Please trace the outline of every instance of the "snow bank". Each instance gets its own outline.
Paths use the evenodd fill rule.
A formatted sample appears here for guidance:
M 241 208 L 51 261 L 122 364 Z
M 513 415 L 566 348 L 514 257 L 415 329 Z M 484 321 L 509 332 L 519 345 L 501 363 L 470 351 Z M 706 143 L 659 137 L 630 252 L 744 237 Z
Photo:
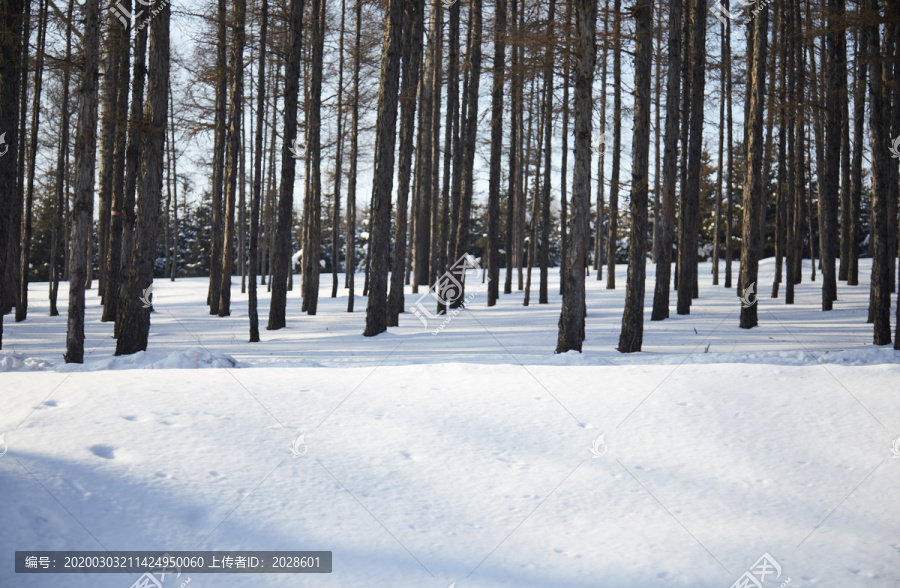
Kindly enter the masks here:
M 21 371 L 89 372 L 93 371 L 135 369 L 195 369 L 218 368 L 235 368 L 250 367 L 246 362 L 240 362 L 231 356 L 220 352 L 211 351 L 199 346 L 180 351 L 175 351 L 168 354 L 164 352 L 140 352 L 125 356 L 113 356 L 95 360 L 88 360 L 82 364 L 65 364 L 57 365 L 38 358 L 26 357 L 21 354 L 9 352 L 0 352 L 0 372 Z

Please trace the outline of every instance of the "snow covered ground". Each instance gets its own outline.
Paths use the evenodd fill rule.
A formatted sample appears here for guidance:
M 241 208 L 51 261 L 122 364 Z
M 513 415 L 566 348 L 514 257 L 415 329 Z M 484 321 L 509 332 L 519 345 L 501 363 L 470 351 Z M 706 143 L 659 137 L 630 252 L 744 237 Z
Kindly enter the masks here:
M 206 279 L 156 281 L 149 352 L 116 359 L 110 325 L 99 322 L 99 305 L 88 308 L 84 366 L 64 365 L 65 317 L 47 317 L 46 284 L 33 284 L 27 322 L 5 321 L 4 351 L 0 353 L 0 453 L 0 587 L 130 587 L 138 575 L 15 575 L 14 550 L 333 550 L 334 572 L 328 575 L 192 575 L 190 586 L 473 587 L 729 587 L 767 552 L 782 569 L 762 586 L 894 586 L 900 584 L 900 507 L 895 503 L 900 470 L 891 442 L 900 435 L 900 352 L 872 346 L 871 326 L 866 324 L 869 260 L 863 260 L 860 287 L 841 286 L 834 312 L 820 312 L 820 281 L 810 284 L 808 264 L 793 307 L 769 298 L 774 260 L 761 263 L 760 327 L 746 332 L 737 326 L 740 303 L 734 291 L 712 286 L 708 263 L 701 266 L 701 295 L 688 315 L 645 325 L 644 353 L 625 356 L 616 351 L 624 297 L 624 266 L 613 291 L 589 277 L 586 353 L 554 356 L 559 310 L 558 271 L 551 271 L 551 305 L 537 305 L 536 275 L 531 307 L 522 308 L 522 292 L 503 297 L 489 310 L 483 291 L 436 336 L 407 312 L 398 327 L 376 338 L 362 338 L 366 300 L 358 295 L 355 314 L 346 313 L 346 289 L 330 299 L 331 276 L 323 276 L 317 317 L 301 315 L 296 290 L 289 294 L 288 329 L 261 333 L 262 343 L 247 344 L 246 299 L 235 280 L 232 317 L 210 317 L 205 312 Z M 306 454 L 295 458 L 291 450 L 300 434 Z M 647 313 L 652 302 L 653 266 L 649 266 Z M 259 292 L 263 328 L 269 296 Z M 407 291 L 407 308 L 419 297 Z

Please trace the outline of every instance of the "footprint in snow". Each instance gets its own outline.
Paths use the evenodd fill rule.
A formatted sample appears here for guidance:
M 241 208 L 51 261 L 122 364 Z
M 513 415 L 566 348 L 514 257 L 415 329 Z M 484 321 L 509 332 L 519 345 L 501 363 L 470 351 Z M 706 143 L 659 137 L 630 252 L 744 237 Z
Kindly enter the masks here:
M 114 452 L 115 448 L 110 446 L 104 445 L 94 445 L 89 448 L 92 453 L 97 456 L 102 458 L 111 460 L 115 458 Z
M 44 406 L 45 405 L 49 407 L 55 407 L 58 405 L 57 401 L 53 400 L 48 400 L 44 402 Z

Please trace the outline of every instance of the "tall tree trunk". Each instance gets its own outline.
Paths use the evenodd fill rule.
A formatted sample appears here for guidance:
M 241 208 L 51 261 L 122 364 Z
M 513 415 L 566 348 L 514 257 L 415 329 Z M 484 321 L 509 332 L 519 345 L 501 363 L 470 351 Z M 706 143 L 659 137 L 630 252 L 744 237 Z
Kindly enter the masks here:
M 555 0 L 550 0 L 548 11 L 547 41 L 548 45 L 545 55 L 544 88 L 544 131 L 545 135 L 543 148 L 544 162 L 544 176 L 542 184 L 541 210 L 540 270 L 539 304 L 548 304 L 548 287 L 550 256 L 549 252 L 550 230 L 550 211 L 552 164 L 553 99 L 554 92 L 553 79 L 554 54 L 553 49 L 555 42 L 553 23 L 555 16 Z
M 796 239 L 794 219 L 796 207 L 796 187 L 797 157 L 796 132 L 796 118 L 793 112 L 787 112 L 787 176 L 785 218 L 786 289 L 785 300 L 786 304 L 794 304 L 796 271 L 795 266 L 797 259 L 795 255 Z M 787 65 L 785 69 L 787 78 L 787 91 L 786 95 L 791 104 L 796 105 L 799 101 L 796 92 L 795 53 L 794 46 L 796 41 L 794 1 L 786 5 L 785 16 L 785 49 Z
M 343 85 L 344 63 L 344 47 L 346 4 L 345 0 L 341 0 L 341 19 L 339 35 L 339 41 L 337 111 L 335 170 L 333 195 L 332 221 L 331 232 L 332 298 L 336 298 L 338 291 L 338 274 L 340 262 L 340 237 L 341 183 L 343 175 L 343 147 L 344 143 L 343 126 Z
M 670 60 L 667 75 L 666 108 L 666 123 L 664 141 L 662 203 L 659 234 L 660 249 L 656 264 L 656 279 L 651 320 L 656 321 L 663 320 L 669 317 L 669 297 L 670 291 L 672 247 L 674 236 L 678 150 L 680 89 L 680 82 L 682 47 L 682 0 L 672 0 L 669 5 L 668 55 Z
M 370 285 L 364 336 L 374 336 L 387 331 L 387 285 L 390 256 L 390 226 L 391 198 L 394 170 L 394 150 L 400 70 L 400 39 L 402 31 L 402 13 L 401 0 L 388 0 L 385 19 L 379 94 L 379 103 L 376 121 L 377 142 L 376 147 L 376 163 L 373 185 L 373 204 L 371 210 L 371 252 Z
M 271 299 L 267 330 L 276 330 L 285 327 L 286 300 L 288 275 L 291 270 L 291 243 L 294 183 L 296 162 L 289 149 L 297 135 L 297 108 L 299 89 L 300 64 L 302 45 L 304 0 L 291 0 L 290 25 L 290 51 L 285 64 L 284 121 L 282 157 L 278 207 L 272 257 Z
M 656 46 L 654 54 L 657 64 L 655 72 L 655 122 L 653 126 L 654 134 L 654 172 L 652 242 L 651 252 L 652 262 L 656 263 L 659 253 L 659 222 L 661 206 L 660 196 L 661 188 L 661 165 L 662 161 L 661 150 L 661 141 L 662 131 L 661 120 L 662 98 L 663 44 L 663 29 L 661 19 L 656 27 Z M 716 274 L 718 274 L 718 265 L 716 265 Z
M 137 31 L 135 46 L 135 60 L 133 76 L 128 137 L 125 153 L 125 184 L 122 211 L 122 224 L 119 257 L 119 270 L 115 279 L 118 283 L 116 309 L 116 320 L 114 331 L 116 337 L 120 336 L 127 304 L 118 304 L 118 301 L 124 301 L 127 296 L 127 278 L 130 272 L 132 252 L 136 219 L 135 214 L 135 197 L 139 172 L 139 163 L 142 151 L 142 135 L 145 124 L 143 106 L 147 69 L 146 65 L 147 57 L 148 28 L 144 26 Z
M 606 0 L 603 16 L 603 35 L 602 52 L 600 108 L 601 112 L 600 127 L 600 134 L 595 148 L 598 153 L 598 170 L 596 212 L 596 226 L 594 242 L 594 267 L 596 271 L 595 278 L 598 282 L 602 280 L 606 253 L 604 247 L 605 168 L 605 155 L 609 142 L 605 135 L 607 127 L 606 123 L 607 115 L 607 85 L 609 42 L 609 24 L 610 0 Z
M 518 205 L 517 189 L 519 164 L 517 159 L 519 138 L 519 115 L 521 111 L 521 97 L 517 93 L 518 81 L 520 74 L 518 70 L 518 57 L 520 41 L 518 35 L 518 0 L 511 0 L 510 9 L 511 24 L 506 38 L 512 40 L 510 63 L 510 139 L 508 161 L 507 220 L 506 256 L 507 260 L 504 287 L 504 293 L 509 295 L 512 291 L 512 280 L 514 268 L 518 268 L 519 252 L 518 225 Z M 453 22 L 451 18 L 451 49 L 455 43 Z M 451 55 L 451 68 L 454 62 Z M 456 81 L 451 77 L 451 83 Z
M 506 22 L 506 0 L 496 0 L 494 30 L 494 59 L 491 102 L 491 145 L 489 179 L 488 212 L 488 293 L 487 306 L 495 306 L 499 295 L 500 237 L 500 194 L 503 127 L 503 101 Z M 552 61 L 548 60 L 548 65 L 552 68 Z M 551 0 L 551 7 L 556 1 Z
M 177 273 L 179 244 L 178 204 L 177 165 L 177 155 L 175 145 L 175 127 L 174 100 L 171 83 L 169 86 L 169 103 L 170 151 L 169 158 L 171 162 L 173 191 L 173 231 L 172 254 L 172 264 L 170 270 L 170 281 L 174 282 Z
M 873 164 L 872 169 L 872 211 L 871 218 L 873 242 L 873 256 L 870 311 L 873 321 L 874 345 L 886 345 L 891 343 L 890 320 L 890 298 L 889 265 L 892 261 L 889 255 L 888 199 L 896 196 L 896 186 L 889 185 L 890 154 L 886 145 L 880 144 L 878 139 L 874 139 L 872 147 Z M 864 26 L 864 33 L 867 37 L 866 60 L 869 70 L 870 110 L 870 128 L 874 130 L 873 138 L 877 136 L 878 130 L 888 128 L 889 123 L 888 110 L 883 91 L 883 72 L 878 25 Z M 878 0 L 865 0 L 864 6 L 870 13 L 870 18 L 876 15 L 878 8 Z M 889 142 L 889 138 L 883 138 L 883 143 Z
M 17 154 L 24 146 L 20 144 L 18 131 L 20 82 L 22 78 L 22 63 L 21 58 L 23 43 L 22 27 L 27 18 L 27 9 L 24 5 L 31 0 L 1 0 L 0 5 L 0 78 L 3 82 L 0 86 L 0 128 L 7 129 L 8 149 L 4 157 L 0 157 L 0 246 L 5 247 L 12 228 L 13 206 L 17 199 Z M 13 283 L 7 281 L 7 256 L 5 250 L 0 255 L 0 348 L 2 348 L 3 316 L 6 309 L 6 302 L 14 293 Z M 90 6 L 96 19 L 98 8 L 95 0 L 91 0 Z M 86 58 L 92 54 L 87 45 Z M 92 31 L 97 34 L 96 25 Z M 96 60 L 96 46 L 93 53 Z M 83 320 L 81 341 L 83 341 Z
M 433 46 L 434 55 L 433 59 L 434 71 L 432 77 L 432 97 L 431 135 L 430 142 L 432 150 L 430 176 L 432 201 L 431 208 L 431 247 L 429 283 L 435 283 L 440 271 L 439 267 L 441 256 L 442 243 L 440 239 L 441 233 L 440 185 L 440 129 L 442 58 L 443 54 L 443 9 L 441 1 L 435 1 L 434 5 L 436 24 L 434 31 L 435 42 Z
M 568 243 L 568 204 L 567 200 L 568 158 L 569 109 L 570 57 L 571 51 L 568 49 L 571 45 L 572 11 L 572 2 L 566 2 L 566 18 L 564 44 L 566 48 L 563 63 L 563 87 L 561 147 L 560 202 L 560 295 L 564 294 L 565 284 L 565 268 L 567 259 Z M 507 246 L 507 256 L 511 248 Z
M 725 288 L 732 288 L 732 267 L 733 247 L 732 242 L 733 228 L 733 115 L 732 77 L 731 56 L 731 20 L 727 19 L 725 26 L 724 63 L 723 68 L 726 73 L 726 82 L 725 89 L 727 103 L 726 107 L 727 145 L 727 164 L 728 168 L 726 184 L 726 224 L 725 247 L 726 254 L 725 275 Z M 725 0 L 725 8 L 728 9 L 728 0 Z
M 248 310 L 250 326 L 250 335 L 249 342 L 260 342 L 258 319 L 257 286 L 256 278 L 259 268 L 258 250 L 259 246 L 259 224 L 262 184 L 262 162 L 264 135 L 265 99 L 266 95 L 265 84 L 266 58 L 268 26 L 268 0 L 262 0 L 261 5 L 259 42 L 256 129 L 254 152 L 254 162 L 250 217 L 249 251 Z
M 853 286 L 858 285 L 859 265 L 860 214 L 862 189 L 862 165 L 864 136 L 866 75 L 867 68 L 862 61 L 862 57 L 867 51 L 867 35 L 863 33 L 857 33 L 856 50 L 854 101 L 854 140 L 851 179 L 852 185 L 850 203 L 850 218 L 847 284 Z
M 690 97 L 689 146 L 686 191 L 682 198 L 681 214 L 684 231 L 684 248 L 679 248 L 679 281 L 677 307 L 677 314 L 689 314 L 697 278 L 700 190 L 703 120 L 703 103 L 705 83 L 705 53 L 707 9 L 705 0 L 697 0 L 691 12 L 692 31 L 691 36 L 692 41 L 690 70 L 691 80 Z
M 105 290 L 103 297 L 102 321 L 116 321 L 118 313 L 118 302 L 122 284 L 122 244 L 124 221 L 127 147 L 129 116 L 129 92 L 131 88 L 130 67 L 130 34 L 126 28 L 120 32 L 117 70 L 116 74 L 117 80 L 115 114 L 115 124 L 111 202 L 109 214 L 110 218 L 106 256 L 100 259 L 101 266 L 105 264 Z M 123 9 L 130 12 L 131 8 L 131 0 L 125 0 Z M 138 33 L 138 39 L 146 37 L 146 29 Z
M 141 302 L 142 293 L 146 297 L 147 289 L 153 282 L 153 265 L 156 255 L 157 231 L 160 201 L 162 193 L 162 177 L 164 157 L 163 149 L 167 124 L 169 71 L 169 37 L 170 5 L 166 4 L 150 21 L 147 94 L 145 109 L 145 119 L 148 123 L 143 135 L 141 179 L 138 196 L 138 216 L 128 284 L 128 296 L 121 302 L 126 308 L 122 331 L 117 341 L 115 355 L 126 355 L 146 350 L 150 326 L 150 308 Z
M 414 194 L 416 215 L 414 227 L 415 242 L 414 255 L 414 279 L 417 286 L 426 286 L 430 284 L 429 268 L 431 253 L 432 184 L 430 180 L 432 165 L 433 148 L 431 143 L 432 137 L 433 96 L 435 59 L 434 48 L 436 41 L 436 2 L 431 3 L 427 36 L 428 42 L 424 56 L 423 76 L 418 80 L 419 85 L 418 92 L 420 105 L 418 134 L 416 143 L 415 190 Z
M 28 155 L 25 206 L 21 248 L 19 294 L 15 318 L 16 322 L 24 320 L 27 315 L 29 272 L 31 265 L 31 246 L 33 226 L 34 180 L 38 147 L 38 133 L 40 117 L 40 102 L 42 91 L 42 83 L 47 23 L 47 6 L 45 0 L 39 5 L 38 36 L 35 60 L 32 112 Z
M 84 342 L 85 283 L 89 258 L 94 192 L 94 169 L 96 158 L 97 109 L 100 12 L 99 0 L 86 0 L 84 11 L 84 52 L 80 88 L 79 112 L 76 129 L 75 152 L 75 198 L 73 214 L 73 254 L 70 263 L 69 302 L 65 362 L 70 363 L 83 363 Z
M 763 201 L 763 108 L 765 92 L 766 55 L 767 49 L 768 10 L 761 10 L 753 19 L 753 54 L 750 63 L 751 90 L 748 123 L 749 121 L 746 175 L 743 197 L 743 223 L 740 270 L 740 282 L 743 292 L 744 298 L 749 300 L 749 295 L 756 292 L 755 288 L 758 277 L 759 247 L 759 210 Z M 757 306 L 755 302 L 749 305 L 742 305 L 739 327 L 748 329 L 758 325 Z
M 243 109 L 243 81 L 246 8 L 246 0 L 235 0 L 233 12 L 233 22 L 230 76 L 231 85 L 228 118 L 228 130 L 226 146 L 225 175 L 225 220 L 221 266 L 221 282 L 218 315 L 222 317 L 230 315 L 231 281 L 235 258 L 234 242 L 235 226 L 235 210 L 237 191 L 239 157 L 242 150 L 241 133 L 241 117 Z
M 470 25 L 469 46 L 467 53 L 467 69 L 470 75 L 464 101 L 464 109 L 467 119 L 464 126 L 463 140 L 462 191 L 460 202 L 454 259 L 458 259 L 467 253 L 469 238 L 469 228 L 474 178 L 474 160 L 476 147 L 478 104 L 478 95 L 482 55 L 481 51 L 482 33 L 482 0 L 473 0 Z M 458 295 L 453 301 L 451 308 L 458 308 L 463 305 L 465 282 L 464 279 Z
M 618 198 L 621 142 L 621 97 L 622 93 L 621 84 L 621 0 L 614 0 L 613 17 L 613 27 L 614 55 L 613 70 L 614 100 L 612 168 L 610 182 L 609 207 L 609 225 L 607 241 L 607 289 L 615 289 L 615 275 L 617 244 L 618 216 Z
M 585 272 L 589 242 L 590 173 L 591 163 L 592 91 L 594 70 L 597 0 L 575 0 L 577 39 L 577 53 L 574 75 L 574 159 L 572 203 L 573 207 L 573 218 L 571 238 L 566 269 L 566 284 L 559 323 L 559 331 L 556 352 L 562 354 L 574 349 L 581 352 L 585 334 Z
M 323 58 L 326 10 L 326 0 L 313 0 L 311 8 L 314 20 L 311 43 L 312 54 L 309 115 L 307 153 L 310 160 L 311 174 L 309 178 L 311 191 L 309 197 L 311 215 L 307 222 L 308 234 L 307 241 L 308 249 L 303 252 L 305 270 L 304 275 L 304 300 L 308 315 L 316 315 L 320 278 L 321 207 L 322 196 L 321 175 L 321 105 Z
M 227 48 L 226 5 L 225 0 L 218 0 L 217 17 L 217 38 L 215 102 L 213 168 L 211 194 L 212 217 L 213 223 L 211 241 L 210 266 L 210 279 L 208 301 L 211 315 L 218 315 L 221 293 L 222 275 L 223 235 L 222 218 L 223 214 L 222 203 L 225 169 L 225 154 L 227 138 L 226 104 L 227 82 Z
M 778 74 L 778 86 L 777 91 L 773 91 L 770 98 L 772 110 L 777 110 L 778 122 L 778 144 L 776 190 L 775 198 L 776 210 L 775 250 L 776 254 L 775 274 L 772 291 L 771 298 L 778 298 L 780 285 L 783 279 L 783 260 L 785 256 L 787 189 L 787 182 L 786 147 L 788 122 L 785 107 L 787 99 L 787 50 L 786 26 L 787 18 L 785 7 L 777 10 L 773 29 L 777 27 L 780 41 L 780 45 L 773 45 L 773 53 L 778 53 L 779 65 L 776 70 Z
M 646 272 L 646 237 L 649 176 L 650 111 L 651 105 L 651 75 L 653 24 L 651 0 L 638 0 L 633 9 L 636 30 L 635 79 L 635 100 L 630 210 L 631 214 L 631 229 L 628 255 L 629 261 L 627 273 L 625 306 L 618 348 L 621 353 L 640 352 L 642 347 L 644 303 Z M 700 8 L 704 8 L 705 0 L 699 0 Z M 700 14 L 706 15 L 704 9 Z
M 388 304 L 387 326 L 399 326 L 399 314 L 403 312 L 404 300 L 403 286 L 407 253 L 407 225 L 411 166 L 413 150 L 413 139 L 417 101 L 416 96 L 419 80 L 419 73 L 422 49 L 422 34 L 424 14 L 424 0 L 415 0 L 415 2 L 405 2 L 403 8 L 403 25 L 411 42 L 402 44 L 401 50 L 402 72 L 402 85 L 399 98 L 400 104 L 400 139 L 397 212 Z
M 721 239 L 721 219 L 722 213 L 721 209 L 723 186 L 724 140 L 725 118 L 725 85 L 726 77 L 724 53 L 725 49 L 725 23 L 724 20 L 721 24 L 721 52 L 720 63 L 721 69 L 719 111 L 718 154 L 714 214 L 714 237 L 712 257 L 712 285 L 719 285 L 719 274 Z
M 825 36 L 827 50 L 823 67 L 825 83 L 825 174 L 819 202 L 819 214 L 821 219 L 822 233 L 820 234 L 823 283 L 822 296 L 822 310 L 831 310 L 836 299 L 835 251 L 838 245 L 837 224 L 837 212 L 839 200 L 840 159 L 841 143 L 841 123 L 839 66 L 840 56 L 839 44 L 844 32 L 837 30 L 836 19 L 843 14 L 843 0 L 828 0 L 827 8 L 829 32 Z
M 63 218 L 67 200 L 67 193 L 65 189 L 69 139 L 69 124 L 60 124 L 60 136 L 57 153 L 54 217 L 51 241 L 50 290 L 49 294 L 50 316 L 58 316 L 57 302 L 61 269 L 60 265 L 66 257 L 61 254 L 62 246 L 65 242 L 65 226 Z M 60 106 L 60 121 L 68 121 L 69 117 L 70 67 L 66 66 L 63 71 L 62 90 L 62 98 Z M 72 29 L 67 26 L 66 35 L 66 63 L 71 63 L 72 47 Z M 68 22 L 72 20 L 74 0 L 69 0 L 67 14 Z M 0 215 L 5 213 L 0 207 Z M 0 268 L 0 276 L 4 275 Z
M 356 9 L 356 21 L 354 59 L 354 93 L 352 111 L 351 147 L 350 166 L 348 180 L 346 244 L 347 250 L 345 256 L 348 275 L 348 312 L 353 312 L 354 308 L 356 263 L 355 258 L 356 214 L 356 197 L 358 153 L 359 115 L 359 97 L 361 42 L 361 26 L 362 4 L 357 2 Z
M 128 42 L 130 35 L 124 18 L 118 11 L 109 9 L 106 18 L 106 48 L 101 81 L 99 150 L 98 223 L 99 253 L 99 292 L 105 305 L 105 300 L 108 265 L 104 263 L 107 259 L 111 225 L 116 162 L 115 153 L 120 117 L 118 109 L 119 81 L 120 76 L 127 76 L 126 72 L 120 70 L 120 55 L 128 50 Z

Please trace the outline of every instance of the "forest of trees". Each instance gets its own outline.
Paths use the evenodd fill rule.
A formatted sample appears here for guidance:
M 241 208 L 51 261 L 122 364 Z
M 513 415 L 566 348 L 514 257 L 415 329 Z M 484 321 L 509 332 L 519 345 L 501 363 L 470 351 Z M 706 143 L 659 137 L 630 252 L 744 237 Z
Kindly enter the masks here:
M 590 278 L 626 291 L 618 351 L 641 351 L 646 304 L 654 321 L 691 313 L 701 261 L 712 260 L 713 285 L 734 289 L 737 298 L 757 291 L 791 304 L 807 258 L 812 280 L 821 280 L 822 311 L 833 309 L 839 282 L 858 286 L 861 257 L 872 257 L 869 315 L 875 345 L 900 344 L 900 320 L 892 335 L 890 310 L 897 283 L 900 183 L 900 0 L 773 0 L 672 0 L 664 4 L 615 0 L 305 0 L 199 0 L 171 5 L 169 0 L 67 0 L 0 0 L 0 349 L 4 316 L 27 321 L 29 282 L 47 282 L 51 316 L 56 314 L 60 283 L 68 281 L 66 362 L 83 362 L 85 306 L 99 304 L 117 339 L 116 355 L 146 350 L 152 310 L 142 303 L 154 279 L 207 276 L 209 314 L 228 317 L 234 278 L 249 298 L 249 341 L 260 341 L 257 287 L 271 290 L 266 329 L 285 328 L 289 290 L 307 315 L 316 315 L 322 274 L 331 274 L 331 297 L 346 294 L 350 313 L 357 293 L 367 296 L 362 334 L 373 337 L 398 324 L 405 309 L 404 286 L 425 291 L 468 253 L 486 268 L 488 307 L 515 290 L 530 304 L 534 270 L 539 305 L 562 297 L 556 352 L 581 351 L 586 329 L 585 283 Z M 758 274 L 759 259 L 774 256 L 777 265 L 770 293 Z M 740 327 L 758 326 L 758 304 L 741 305 Z M 465 282 L 434 310 L 462 307 Z M 648 261 L 656 267 L 651 299 L 645 291 Z M 559 267 L 561 291 L 550 292 L 550 270 Z M 628 265 L 625 286 L 616 283 L 616 264 Z

